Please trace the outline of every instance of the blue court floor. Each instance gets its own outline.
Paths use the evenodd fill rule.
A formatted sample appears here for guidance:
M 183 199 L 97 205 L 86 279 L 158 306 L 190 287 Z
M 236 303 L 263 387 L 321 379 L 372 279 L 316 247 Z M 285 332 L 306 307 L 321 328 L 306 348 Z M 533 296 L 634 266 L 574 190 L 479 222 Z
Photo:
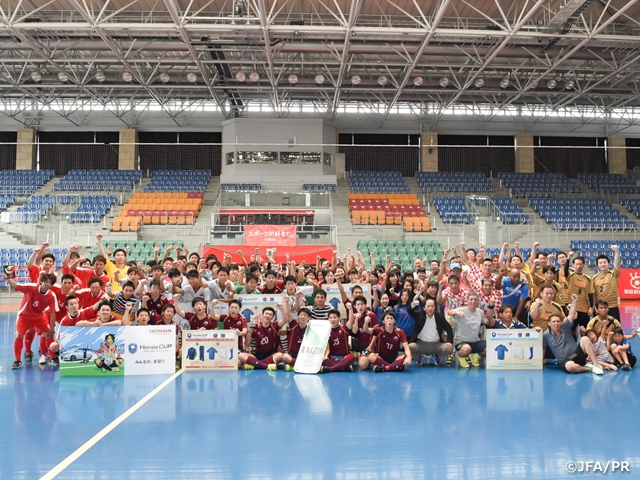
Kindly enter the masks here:
M 182 478 L 261 479 L 470 479 L 603 478 L 601 473 L 567 473 L 568 462 L 583 470 L 587 462 L 629 462 L 630 473 L 611 472 L 613 463 L 609 463 L 607 478 L 640 478 L 640 449 L 637 442 L 640 430 L 640 371 L 607 373 L 600 377 L 589 373 L 570 376 L 551 366 L 540 372 L 488 372 L 483 369 L 412 367 L 407 373 L 339 373 L 307 376 L 286 372 L 249 371 L 210 373 L 185 372 L 173 379 L 153 397 L 62 470 L 56 478 L 107 479 L 177 479 Z M 125 379 L 62 378 L 48 367 L 42 369 L 35 363 L 18 371 L 11 370 L 15 314 L 0 314 L 0 345 L 0 479 L 39 479 L 170 377 L 164 376 L 129 377 Z M 640 351 L 636 336 L 634 348 Z

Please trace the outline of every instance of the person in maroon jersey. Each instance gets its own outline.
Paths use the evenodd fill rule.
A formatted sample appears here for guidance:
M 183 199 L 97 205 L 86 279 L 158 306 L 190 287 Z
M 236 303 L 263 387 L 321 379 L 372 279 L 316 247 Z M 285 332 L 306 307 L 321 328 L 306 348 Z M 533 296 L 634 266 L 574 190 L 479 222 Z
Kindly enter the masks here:
M 93 278 L 88 281 L 88 288 L 83 288 L 76 291 L 74 295 L 80 301 L 80 309 L 91 307 L 105 295 L 104 286 L 104 282 L 99 278 Z
M 331 330 L 330 335 L 325 353 L 325 357 L 322 363 L 319 373 L 326 373 L 342 371 L 354 371 L 352 366 L 356 359 L 355 355 L 350 352 L 349 341 L 349 333 L 345 327 L 340 324 L 340 312 L 337 310 L 331 310 L 328 315 L 328 319 L 331 325 Z
M 149 310 L 150 316 L 150 324 L 155 325 L 162 322 L 161 313 L 163 306 L 169 303 L 165 296 L 161 292 L 161 281 L 154 279 L 149 282 L 149 292 L 142 296 L 142 307 Z
M 270 364 L 277 364 L 281 362 L 283 357 L 282 353 L 278 351 L 279 343 L 279 336 L 278 332 L 280 327 L 277 323 L 273 323 L 275 316 L 275 310 L 271 307 L 264 307 L 261 315 L 258 316 L 258 321 L 256 327 L 249 330 L 246 338 L 245 349 L 249 349 L 253 338 L 255 338 L 255 351 L 253 354 L 244 352 L 238 355 L 239 366 L 247 370 L 251 370 L 255 368 L 267 370 Z M 285 320 L 280 320 L 284 323 Z
M 350 333 L 352 346 L 351 350 L 359 354 L 358 363 L 361 370 L 365 370 L 369 368 L 370 364 L 368 357 L 368 348 L 373 337 L 373 327 L 377 325 L 377 318 L 375 314 L 367 310 L 367 302 L 365 296 L 359 295 L 354 298 L 353 311 L 349 302 L 346 304 L 347 308 L 347 317 L 346 328 Z
M 296 322 L 295 325 L 290 325 L 287 342 L 288 342 L 288 353 L 283 354 L 283 361 L 286 371 L 292 371 L 303 340 L 308 322 L 311 317 L 311 311 L 307 308 L 301 308 L 298 312 L 297 322 L 292 320 L 291 322 Z M 282 304 L 287 312 L 286 302 Z
M 284 284 L 277 281 L 277 273 L 272 270 L 267 270 L 264 276 L 265 280 L 265 284 L 257 289 L 264 294 L 277 294 L 281 293 L 284 289 Z
M 217 321 L 206 312 L 207 306 L 206 302 L 202 297 L 197 297 L 192 300 L 192 307 L 195 313 L 187 312 L 185 313 L 180 306 L 179 302 L 180 294 L 176 294 L 174 297 L 174 307 L 177 314 L 178 315 L 184 318 L 189 322 L 191 330 L 215 330 L 218 328 Z M 217 304 L 217 300 L 213 300 L 210 305 L 214 306 Z
M 45 337 L 47 349 L 52 341 L 58 304 L 55 295 L 50 290 L 56 280 L 55 275 L 43 273 L 38 284 L 28 284 L 20 285 L 15 282 L 14 278 L 10 278 L 3 271 L 3 276 L 15 291 L 23 293 L 23 298 L 18 313 L 16 325 L 16 336 L 14 342 L 14 353 L 16 359 L 12 365 L 12 369 L 19 369 L 22 365 L 21 359 L 25 333 L 30 329 L 34 329 L 36 333 Z M 33 355 L 29 358 L 25 357 L 25 361 L 31 363 Z
M 374 366 L 373 371 L 377 373 L 388 371 L 405 371 L 406 365 L 410 364 L 412 360 L 411 352 L 405 335 L 403 331 L 396 328 L 396 318 L 395 314 L 391 312 L 386 312 L 383 318 L 384 329 L 376 326 L 374 329 L 374 336 L 368 350 L 375 353 L 369 353 L 369 360 Z M 403 354 L 398 355 L 402 348 L 404 350 Z
M 86 327 L 120 325 L 119 320 L 116 324 L 112 319 L 104 323 L 96 318 L 99 316 L 98 311 L 101 306 L 102 302 L 109 302 L 109 297 L 105 294 L 102 298 L 91 307 L 80 309 L 79 300 L 73 295 L 68 296 L 65 302 L 65 311 L 68 313 L 59 321 L 60 327 L 73 327 L 71 326 Z M 59 349 L 59 332 L 56 341 L 52 342 L 49 347 L 49 353 L 51 360 L 51 365 L 55 366 L 59 366 L 59 359 L 58 355 Z M 105 312 L 110 309 L 105 308 Z M 104 319 L 107 318 L 105 313 Z
M 248 332 L 248 326 L 246 318 L 240 314 L 241 304 L 239 301 L 234 299 L 228 304 L 229 314 L 218 315 L 214 313 L 213 318 L 217 321 L 222 321 L 225 330 L 235 330 L 238 338 L 238 351 L 242 353 L 245 339 Z
M 148 326 L 150 323 L 151 317 L 151 313 L 148 309 L 143 307 L 138 310 L 135 315 L 136 319 L 136 325 L 139 326 Z

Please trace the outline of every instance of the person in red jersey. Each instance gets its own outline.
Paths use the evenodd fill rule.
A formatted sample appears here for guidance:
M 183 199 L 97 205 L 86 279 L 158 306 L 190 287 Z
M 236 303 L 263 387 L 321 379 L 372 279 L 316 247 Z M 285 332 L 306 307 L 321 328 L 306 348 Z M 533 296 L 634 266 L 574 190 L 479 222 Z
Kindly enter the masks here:
M 92 264 L 92 268 L 82 268 L 78 266 L 85 260 L 82 256 L 70 264 L 70 269 L 76 278 L 79 284 L 83 288 L 87 286 L 90 279 L 95 278 L 99 278 L 106 284 L 110 280 L 105 270 L 105 266 L 107 262 L 106 258 L 100 254 L 94 257 Z M 77 246 L 73 246 L 71 248 L 77 248 Z M 63 269 L 65 266 L 63 263 Z
M 18 313 L 16 325 L 16 336 L 14 342 L 15 361 L 12 365 L 12 369 L 19 369 L 22 365 L 21 359 L 25 333 L 30 329 L 34 329 L 36 333 L 45 337 L 48 347 L 52 341 L 58 304 L 55 296 L 50 289 L 55 284 L 56 278 L 53 274 L 43 273 L 38 284 L 28 284 L 20 285 L 15 282 L 14 278 L 10 278 L 3 272 L 4 277 L 15 291 L 23 293 L 23 298 Z M 24 358 L 28 362 L 32 361 L 32 354 L 30 359 Z
M 288 352 L 283 355 L 283 361 L 286 371 L 292 371 L 303 340 L 311 313 L 308 308 L 302 308 L 297 312 L 298 314 L 296 324 L 290 327 L 288 335 Z M 282 303 L 285 305 L 285 316 L 287 311 L 286 303 Z
M 337 310 L 331 310 L 328 315 L 328 319 L 331 325 L 331 330 L 323 362 L 321 367 L 319 373 L 326 373 L 342 371 L 354 371 L 352 366 L 356 359 L 355 355 L 350 352 L 349 341 L 349 333 L 345 327 L 340 324 L 340 312 Z
M 50 244 L 47 242 L 43 242 L 40 248 L 35 248 L 26 265 L 28 270 L 30 279 L 32 283 L 38 283 L 40 279 L 41 274 L 46 273 L 56 276 L 55 257 L 50 253 L 44 251 Z M 41 267 L 36 264 L 42 261 L 42 265 Z
M 207 306 L 206 302 L 203 298 L 199 297 L 194 298 L 191 304 L 194 312 L 184 312 L 179 303 L 180 294 L 176 294 L 174 297 L 176 314 L 186 319 L 189 323 L 189 328 L 192 330 L 215 330 L 218 328 L 217 321 L 206 312 Z M 213 300 L 210 305 L 214 306 L 217 304 L 217 300 Z
M 104 326 L 117 325 L 110 320 L 104 323 L 97 319 L 99 315 L 98 310 L 101 305 L 101 302 L 108 301 L 109 297 L 106 295 L 92 306 L 87 308 L 81 309 L 79 305 L 79 301 L 74 295 L 69 295 L 65 302 L 65 309 L 67 313 L 59 322 L 60 327 L 72 327 L 74 326 L 83 327 Z M 54 367 L 59 365 L 59 360 L 58 353 L 60 348 L 59 341 L 59 333 L 58 338 L 49 345 L 49 355 L 51 359 L 51 363 Z
M 154 279 L 149 282 L 149 292 L 142 296 L 142 308 L 148 309 L 150 314 L 150 323 L 153 325 L 161 323 L 161 313 L 163 306 L 169 303 L 165 296 L 161 292 L 161 281 Z
M 246 318 L 240 314 L 241 304 L 239 301 L 234 299 L 228 304 L 229 314 L 218 315 L 214 314 L 213 318 L 217 321 L 222 321 L 225 330 L 235 330 L 238 338 L 238 351 L 243 352 L 244 340 L 248 333 L 248 326 Z
M 411 363 L 412 359 L 411 352 L 404 332 L 396 328 L 396 319 L 395 314 L 391 312 L 386 312 L 383 318 L 383 324 L 384 328 L 374 327 L 374 337 L 369 347 L 369 351 L 374 352 L 369 354 L 369 360 L 374 366 L 373 372 L 398 371 L 405 371 L 405 367 Z M 405 353 L 398 354 L 402 349 Z
M 284 284 L 277 281 L 277 273 L 272 270 L 267 270 L 264 276 L 265 280 L 265 284 L 258 288 L 259 291 L 264 294 L 278 294 L 283 292 L 284 288 Z
M 61 278 L 60 286 L 57 284 L 52 286 L 51 290 L 56 297 L 58 304 L 58 311 L 56 314 L 56 323 L 60 325 L 60 321 L 67 315 L 66 299 L 67 301 L 68 296 L 73 295 L 78 288 L 78 284 L 74 286 L 75 277 L 70 274 L 64 274 Z M 47 355 L 48 351 L 46 344 L 46 339 L 42 336 L 40 336 L 40 351 L 41 355 L 39 361 L 39 365 L 45 365 L 47 362 Z
M 104 286 L 105 285 L 103 280 L 99 278 L 93 278 L 88 281 L 88 288 L 83 288 L 76 291 L 74 295 L 80 301 L 80 309 L 91 307 L 105 295 Z
M 345 325 L 352 338 L 352 346 L 351 350 L 360 354 L 358 360 L 358 364 L 361 370 L 365 370 L 369 368 L 370 364 L 368 357 L 368 348 L 373 337 L 373 327 L 378 324 L 376 315 L 367 309 L 367 302 L 365 296 L 359 295 L 354 298 L 354 310 L 349 303 L 345 304 L 347 308 L 347 316 L 348 320 Z
M 279 329 L 281 325 L 273 322 L 276 314 L 275 310 L 271 307 L 264 307 L 261 315 L 258 316 L 256 328 L 250 328 L 246 338 L 245 349 L 249 350 L 253 337 L 255 340 L 255 352 L 251 353 L 243 352 L 238 355 L 239 366 L 247 370 L 251 370 L 255 368 L 262 369 L 268 369 L 270 364 L 277 364 L 281 362 L 283 357 L 282 353 L 278 351 L 279 345 Z M 283 325 L 285 320 L 281 320 Z

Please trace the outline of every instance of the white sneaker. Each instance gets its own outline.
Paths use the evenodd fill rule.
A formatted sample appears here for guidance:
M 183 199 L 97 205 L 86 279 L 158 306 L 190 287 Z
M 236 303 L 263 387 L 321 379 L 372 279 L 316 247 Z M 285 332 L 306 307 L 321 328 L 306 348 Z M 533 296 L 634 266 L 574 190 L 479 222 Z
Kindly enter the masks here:
M 45 355 L 41 355 L 38 363 L 41 365 L 45 365 L 47 362 L 47 356 Z
M 597 375 L 603 375 L 603 368 L 599 365 L 590 364 L 586 367 L 593 373 Z

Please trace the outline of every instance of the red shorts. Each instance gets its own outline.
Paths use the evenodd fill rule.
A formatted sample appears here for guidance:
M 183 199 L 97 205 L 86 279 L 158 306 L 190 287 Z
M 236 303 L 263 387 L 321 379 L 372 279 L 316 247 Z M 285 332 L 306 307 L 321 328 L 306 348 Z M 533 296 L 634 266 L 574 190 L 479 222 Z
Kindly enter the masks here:
M 49 332 L 50 328 L 49 321 L 47 316 L 44 315 L 40 317 L 26 317 L 18 316 L 16 324 L 16 331 L 17 335 L 23 335 L 30 329 L 34 329 L 38 335 Z

